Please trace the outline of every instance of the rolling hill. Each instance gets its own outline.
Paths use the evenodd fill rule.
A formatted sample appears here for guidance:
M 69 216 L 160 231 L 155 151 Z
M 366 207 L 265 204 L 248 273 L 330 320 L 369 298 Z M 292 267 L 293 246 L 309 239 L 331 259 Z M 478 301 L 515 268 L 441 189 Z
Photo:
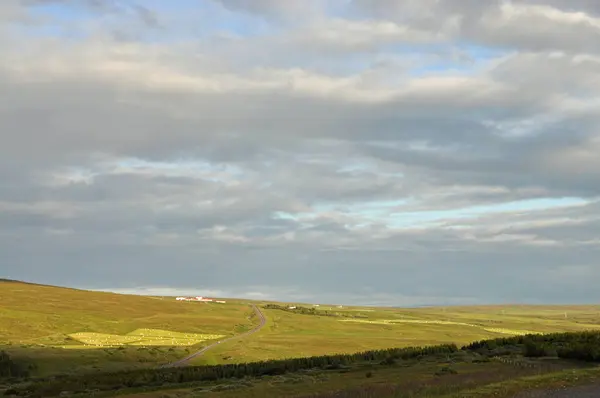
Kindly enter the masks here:
M 189 302 L 177 302 L 173 298 L 126 295 L 48 286 L 6 280 L 0 282 L 0 345 L 14 358 L 30 364 L 33 374 L 43 374 L 150 367 L 179 359 L 223 337 L 235 336 L 249 330 L 258 323 L 250 304 L 258 304 L 267 319 L 266 326 L 258 333 L 243 339 L 233 339 L 208 351 L 190 363 L 197 365 L 237 363 L 360 351 L 396 347 L 423 346 L 449 343 L 464 344 L 477 340 L 526 334 L 567 331 L 600 330 L 600 312 L 597 306 L 500 306 L 425 308 L 414 309 L 319 306 L 297 303 L 290 309 L 288 304 L 229 300 L 223 305 Z
M 196 347 L 200 347 L 216 336 L 230 336 L 253 328 L 252 311 L 247 305 L 237 302 L 217 306 L 200 303 L 178 302 L 169 298 L 138 296 L 89 291 L 4 280 L 0 284 L 0 344 L 16 358 L 22 358 L 36 365 L 36 370 L 42 373 L 81 370 L 92 368 L 120 368 L 130 366 L 146 366 L 177 359 Z M 136 333 L 147 334 L 145 340 L 134 338 Z M 93 344 L 99 339 L 105 339 L 103 344 Z M 132 344 L 122 344 L 127 341 Z

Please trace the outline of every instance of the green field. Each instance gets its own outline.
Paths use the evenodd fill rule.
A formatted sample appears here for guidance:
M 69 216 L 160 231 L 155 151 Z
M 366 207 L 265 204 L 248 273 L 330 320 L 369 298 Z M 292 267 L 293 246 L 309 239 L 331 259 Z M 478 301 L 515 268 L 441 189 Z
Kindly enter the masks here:
M 391 398 L 395 397 L 428 398 L 476 398 L 493 397 L 516 398 L 514 393 L 561 388 L 582 384 L 600 393 L 600 385 L 596 384 L 600 375 L 600 332 L 544 334 L 481 341 L 459 348 L 454 345 L 441 345 L 419 348 L 415 347 L 400 349 L 378 350 L 346 355 L 313 357 L 235 365 L 223 365 L 169 369 L 154 369 L 49 378 L 20 383 L 5 391 L 20 396 L 59 397 L 66 395 L 104 397 L 119 395 L 131 398 L 182 398 L 205 397 L 236 398 L 257 397 L 336 398 Z M 544 395 L 526 395 L 521 397 L 548 396 Z
M 252 310 L 245 304 L 233 301 L 218 306 L 203 303 L 181 302 L 168 298 L 123 295 L 4 281 L 0 285 L 0 347 L 14 357 L 35 365 L 34 373 L 41 374 L 152 366 L 157 364 L 176 360 L 198 349 L 212 340 L 221 336 L 232 336 L 253 327 Z
M 253 328 L 259 322 L 250 304 L 259 305 L 267 319 L 266 326 L 257 333 L 218 345 L 192 361 L 191 365 L 232 364 L 266 360 L 305 357 L 400 347 L 424 346 L 451 343 L 460 345 L 479 340 L 530 334 L 600 330 L 600 306 L 489 306 L 418 308 L 339 307 L 330 305 L 313 306 L 296 302 L 297 310 L 289 310 L 286 304 L 230 299 L 223 305 L 176 301 L 172 298 L 112 294 L 7 281 L 2 281 L 0 287 L 0 350 L 4 350 L 16 361 L 27 365 L 33 375 L 70 374 L 155 367 L 161 364 L 178 360 L 219 339 L 238 335 Z M 329 376 L 329 382 L 320 385 L 327 390 L 345 382 L 342 376 Z M 491 367 L 477 369 L 508 375 L 513 373 L 496 363 Z M 276 382 L 263 387 L 259 382 L 254 384 L 257 397 Z M 303 385 L 308 379 L 298 376 L 292 384 Z M 417 367 L 415 372 L 431 375 L 430 369 Z M 220 392 L 218 396 L 236 396 L 234 392 Z M 277 304 L 281 308 L 263 308 L 268 304 Z M 374 379 L 389 377 L 383 372 Z M 466 369 L 472 364 L 460 364 Z
M 326 316 L 304 315 L 286 311 L 271 309 L 263 310 L 268 319 L 268 324 L 262 331 L 250 339 L 231 342 L 208 352 L 195 360 L 195 364 L 231 363 L 270 359 L 352 352 L 371 349 L 428 345 L 444 343 L 464 344 L 476 340 L 532 333 L 543 333 L 565 331 L 600 330 L 600 306 L 476 306 L 462 307 L 404 309 L 346 307 L 342 309 L 333 308 L 338 316 Z M 329 310 L 329 306 L 320 306 L 323 311 Z M 358 316 L 362 318 L 349 318 Z

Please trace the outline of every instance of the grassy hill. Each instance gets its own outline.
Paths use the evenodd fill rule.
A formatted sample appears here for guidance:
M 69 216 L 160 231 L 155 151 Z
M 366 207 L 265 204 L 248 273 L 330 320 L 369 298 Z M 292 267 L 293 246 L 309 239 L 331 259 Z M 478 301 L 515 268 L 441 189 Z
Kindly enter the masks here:
M 78 332 L 127 333 L 139 328 L 154 328 L 185 332 L 234 334 L 238 324 L 250 325 L 246 317 L 250 312 L 246 305 L 238 304 L 219 306 L 177 301 L 171 299 L 88 291 L 6 281 L 0 283 L 0 320 L 0 341 L 18 343 L 58 343 L 65 335 Z
M 236 338 L 218 345 L 192 361 L 191 365 L 235 364 L 291 358 L 300 358 L 402 347 L 428 346 L 453 343 L 461 345 L 480 340 L 556 332 L 600 331 L 600 306 L 483 306 L 410 309 L 275 303 L 230 299 L 224 305 L 193 302 L 179 302 L 167 297 L 149 297 L 87 291 L 12 281 L 0 280 L 0 351 L 5 351 L 20 368 L 26 366 L 32 375 L 39 377 L 55 374 L 71 375 L 73 383 L 88 373 L 116 372 L 107 379 L 110 385 L 133 369 L 145 369 L 153 383 L 161 378 L 157 365 L 177 360 L 225 337 L 236 336 L 256 326 L 259 320 L 249 304 L 259 305 L 267 320 L 266 326 L 258 332 L 243 338 Z M 350 388 L 354 392 L 347 396 L 383 396 L 389 392 L 426 386 L 428 396 L 482 386 L 484 394 L 489 383 L 501 382 L 497 388 L 512 391 L 523 384 L 511 381 L 521 374 L 537 375 L 578 366 L 563 360 L 556 362 L 540 361 L 515 370 L 511 362 L 498 361 L 497 353 L 492 349 L 487 355 L 495 361 L 480 361 L 480 354 L 474 351 L 465 357 L 461 352 L 405 362 L 402 366 L 379 359 L 354 363 L 350 369 L 324 368 L 313 373 L 301 371 L 279 376 L 259 377 L 240 384 L 224 380 L 208 386 L 205 382 L 179 383 L 173 392 L 135 394 L 131 397 L 197 396 L 204 388 L 215 389 L 210 396 L 236 397 L 240 396 L 301 396 L 328 397 L 340 388 Z M 565 379 L 561 374 L 533 380 L 532 384 Z M 48 382 L 44 379 L 33 383 L 41 388 Z M 138 375 L 127 382 L 135 386 Z M 589 373 L 593 379 L 598 372 Z M 303 395 L 306 391 L 317 395 Z
M 217 306 L 200 303 L 178 302 L 172 299 L 87 291 L 4 280 L 0 283 L 0 344 L 15 358 L 21 358 L 38 365 L 36 370 L 42 373 L 95 368 L 117 368 L 131 366 L 146 366 L 179 358 L 200 347 L 210 340 L 200 341 L 199 335 L 230 336 L 250 329 L 254 323 L 250 318 L 252 311 L 247 305 L 237 302 Z M 101 334 L 108 336 L 108 344 L 101 348 L 91 349 L 89 338 Z M 129 334 L 150 334 L 145 341 L 152 344 L 144 344 L 144 340 L 138 339 L 142 344 L 121 344 L 125 340 L 136 342 Z M 185 341 L 183 337 L 192 335 L 193 346 L 181 346 Z M 171 348 L 169 340 L 179 344 Z
M 33 371 L 37 374 L 153 366 L 178 359 L 211 343 L 216 337 L 237 335 L 253 327 L 257 322 L 247 301 L 229 299 L 226 305 L 176 301 L 172 298 L 139 296 L 87 291 L 10 281 L 0 281 L 0 343 L 12 357 L 35 365 Z M 498 306 L 423 308 L 416 309 L 321 306 L 295 303 L 296 309 L 289 309 L 289 304 L 257 302 L 267 317 L 267 326 L 248 338 L 232 340 L 209 351 L 191 362 L 196 365 L 246 362 L 337 353 L 349 353 L 364 350 L 452 343 L 463 344 L 476 340 L 523 334 L 565 331 L 600 330 L 600 306 Z

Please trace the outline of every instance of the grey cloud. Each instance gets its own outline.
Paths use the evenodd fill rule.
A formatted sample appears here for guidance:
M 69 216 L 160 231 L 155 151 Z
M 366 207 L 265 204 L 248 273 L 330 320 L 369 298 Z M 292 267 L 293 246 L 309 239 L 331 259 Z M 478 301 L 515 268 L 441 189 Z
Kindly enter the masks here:
M 275 0 L 212 0 L 221 4 L 228 9 L 236 11 L 241 11 L 264 16 L 292 18 L 297 18 L 312 14 L 318 9 L 319 1 L 309 0 L 289 0 L 284 2 Z
M 195 46 L 114 40 L 103 36 L 79 38 L 68 44 L 46 38 L 19 37 L 19 48 L 0 31 L 3 59 L 0 66 L 0 249 L 3 254 L 2 276 L 98 288 L 164 285 L 184 289 L 197 287 L 244 293 L 252 286 L 278 286 L 264 294 L 311 297 L 336 300 L 405 302 L 588 301 L 600 298 L 589 282 L 598 276 L 598 165 L 600 114 L 596 111 L 599 63 L 591 29 L 577 22 L 558 22 L 548 40 L 530 28 L 548 23 L 548 15 L 521 16 L 501 27 L 500 6 L 490 2 L 354 2 L 381 18 L 360 26 L 369 32 L 370 45 L 348 45 L 336 34 L 357 26 L 344 19 L 324 42 L 316 29 L 328 20 L 316 7 L 290 2 L 223 2 L 228 8 L 278 18 L 282 36 L 232 39 L 216 49 L 212 37 Z M 419 37 L 395 35 L 401 27 L 431 34 L 437 44 L 453 47 L 457 38 L 485 45 L 511 47 L 511 51 L 467 71 L 411 70 L 414 58 L 377 43 L 424 43 Z M 410 212 L 439 211 L 528 199 L 578 196 L 591 203 L 585 206 L 473 216 L 439 215 L 433 220 L 411 216 Z M 452 49 L 416 48 L 438 62 L 454 64 Z M 545 3 L 564 11 L 577 9 L 594 17 L 593 3 Z M 89 7 L 109 7 L 98 12 L 116 12 L 126 3 L 88 3 Z M 328 47 L 340 49 L 325 61 L 318 53 Z M 302 12 L 302 27 L 285 19 Z M 254 59 L 246 48 L 258 48 Z M 365 47 L 375 56 L 364 59 Z M 0 6 L 0 15 L 13 15 Z M 384 25 L 392 16 L 397 25 Z M 565 35 L 553 43 L 552 35 Z
M 547 5 L 562 10 L 569 12 L 581 12 L 588 13 L 592 15 L 600 15 L 600 4 L 594 0 L 574 0 L 570 1 L 562 0 L 519 0 L 519 3 L 538 5 Z
M 346 284 L 370 288 L 380 294 L 420 296 L 455 297 L 459 296 L 476 297 L 479 302 L 513 302 L 519 300 L 546 297 L 546 301 L 565 302 L 589 302 L 597 299 L 597 292 L 591 287 L 584 287 L 585 279 L 594 277 L 596 273 L 579 275 L 567 280 L 553 280 L 545 283 L 549 274 L 562 272 L 570 266 L 583 266 L 582 258 L 592 258 L 598 254 L 598 249 L 579 249 L 577 253 L 559 249 L 545 248 L 541 251 L 535 249 L 507 250 L 501 246 L 494 249 L 481 250 L 463 246 L 459 250 L 447 251 L 434 250 L 415 252 L 411 250 L 343 251 L 315 252 L 283 247 L 265 250 L 245 250 L 236 245 L 219 245 L 212 242 L 209 250 L 199 241 L 197 249 L 180 248 L 175 252 L 157 246 L 83 245 L 70 249 L 56 240 L 46 247 L 36 240 L 35 244 L 40 250 L 17 253 L 22 247 L 16 246 L 7 253 L 8 258 L 18 253 L 5 271 L 9 276 L 16 274 L 58 283 L 57 270 L 68 272 L 75 283 L 90 285 L 89 280 L 102 281 L 103 286 L 124 287 L 123 282 L 129 280 L 141 285 L 154 285 L 159 281 L 165 285 L 193 288 L 227 288 L 234 291 L 243 291 L 258 273 L 264 285 L 294 288 L 319 297 L 319 292 L 327 291 L 331 296 L 341 297 L 348 293 L 338 281 L 342 274 Z M 429 248 L 437 247 L 439 240 L 430 237 L 422 243 L 429 244 Z M 364 303 L 370 299 L 367 291 L 357 301 Z M 45 268 L 31 266 L 43 260 L 48 264 Z M 582 287 L 576 293 L 567 291 L 574 285 Z M 529 259 L 525 269 L 522 263 L 523 257 Z M 443 281 L 431 276 L 444 275 Z M 112 255 L 108 258 L 104 253 L 107 249 Z M 58 261 L 62 264 L 59 269 L 54 265 Z M 365 276 L 365 263 L 370 268 Z M 393 299 L 386 304 L 396 304 Z M 240 255 L 245 261 L 239 262 Z
M 96 12 L 114 14 L 131 13 L 148 27 L 157 28 L 161 26 L 160 19 L 156 13 L 149 8 L 142 5 L 142 3 L 130 0 L 48 0 L 21 0 L 21 3 L 30 6 L 32 6 L 55 3 L 61 3 L 73 6 L 84 6 Z
M 354 0 L 352 3 L 361 10 L 371 12 L 380 17 L 409 22 L 414 25 L 435 31 L 446 28 L 444 32 L 449 40 L 460 38 L 479 44 L 530 50 L 534 51 L 559 50 L 575 53 L 580 52 L 589 52 L 598 53 L 600 49 L 598 42 L 600 28 L 597 23 L 591 23 L 592 18 L 597 18 L 598 6 L 586 1 L 573 2 L 566 0 L 539 1 L 535 0 L 531 1 L 527 0 L 510 2 L 490 1 L 483 2 L 458 0 L 403 2 L 384 0 Z

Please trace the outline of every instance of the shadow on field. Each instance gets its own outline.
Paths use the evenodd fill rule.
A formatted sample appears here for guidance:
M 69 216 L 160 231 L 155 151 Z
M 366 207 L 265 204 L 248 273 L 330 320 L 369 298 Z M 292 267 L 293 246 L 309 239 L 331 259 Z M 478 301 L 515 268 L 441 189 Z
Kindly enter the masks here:
M 174 368 L 143 367 L 136 369 L 100 368 L 86 371 L 42 377 L 32 377 L 30 365 L 44 366 L 44 362 L 39 360 L 41 352 L 54 357 L 54 365 L 64 360 L 55 349 L 23 348 L 21 354 L 31 356 L 27 361 L 5 353 L 1 355 L 0 369 L 6 395 L 34 397 L 51 397 L 75 394 L 122 393 L 156 389 L 179 389 L 190 388 L 196 391 L 215 391 L 219 389 L 243 389 L 243 397 L 253 397 L 252 392 L 266 380 L 270 389 L 279 380 L 297 380 L 298 386 L 306 385 L 299 376 L 311 377 L 313 387 L 328 383 L 327 378 L 338 377 L 343 388 L 330 385 L 337 393 L 323 391 L 306 397 L 393 397 L 400 388 L 414 390 L 415 395 L 435 396 L 483 384 L 529 374 L 541 374 L 600 362 L 600 331 L 541 335 L 530 335 L 479 341 L 460 348 L 453 344 L 366 351 L 353 354 L 329 355 L 248 363 Z M 118 355 L 128 356 L 127 350 L 115 349 L 114 353 L 101 353 L 107 357 Z M 315 382 L 318 375 L 327 375 L 320 384 Z M 144 354 L 156 358 L 156 350 Z M 74 350 L 76 354 L 92 350 Z M 296 391 L 305 393 L 311 390 L 301 389 Z M 103 358 L 105 364 L 110 362 L 110 358 Z M 397 383 L 403 377 L 403 383 Z
M 181 347 L 155 346 L 147 347 L 125 346 L 110 348 L 68 348 L 34 345 L 0 345 L 0 350 L 3 354 L 2 365 L 4 369 L 11 369 L 12 375 L 16 372 L 32 377 L 40 377 L 64 374 L 96 373 L 101 372 L 154 367 L 176 360 L 202 348 L 204 345 Z

